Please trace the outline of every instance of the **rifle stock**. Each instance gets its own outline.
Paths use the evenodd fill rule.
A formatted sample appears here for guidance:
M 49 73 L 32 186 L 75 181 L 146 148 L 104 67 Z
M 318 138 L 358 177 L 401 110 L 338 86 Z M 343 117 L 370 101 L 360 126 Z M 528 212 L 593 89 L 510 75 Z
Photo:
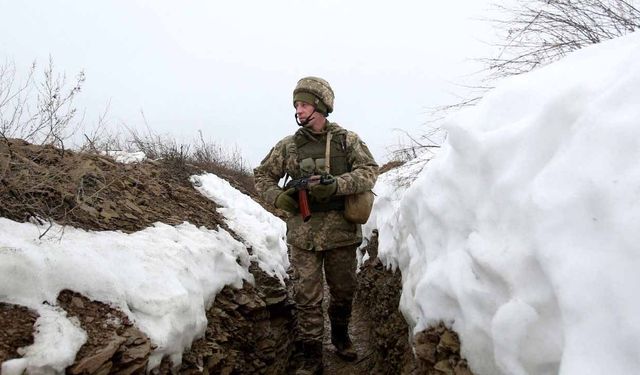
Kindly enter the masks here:
M 308 200 L 308 194 L 306 190 L 307 189 L 302 189 L 298 190 L 298 201 L 300 210 L 301 218 L 302 216 L 304 222 L 307 222 L 311 217 L 311 213 Z

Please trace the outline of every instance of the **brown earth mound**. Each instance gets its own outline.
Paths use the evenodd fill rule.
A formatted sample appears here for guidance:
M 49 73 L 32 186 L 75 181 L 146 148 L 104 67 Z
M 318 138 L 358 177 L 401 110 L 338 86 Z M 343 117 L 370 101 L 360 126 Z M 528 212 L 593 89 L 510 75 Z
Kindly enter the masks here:
M 0 141 L 0 216 L 22 222 L 34 217 L 53 220 L 59 224 L 94 230 L 119 230 L 131 232 L 143 229 L 158 221 L 168 224 L 179 224 L 187 220 L 195 225 L 215 229 L 222 224 L 222 219 L 216 211 L 217 206 L 193 189 L 188 179 L 189 175 L 201 172 L 193 168 L 177 167 L 168 163 L 149 161 L 131 164 L 121 164 L 106 156 L 65 151 L 48 146 L 31 145 L 21 140 Z

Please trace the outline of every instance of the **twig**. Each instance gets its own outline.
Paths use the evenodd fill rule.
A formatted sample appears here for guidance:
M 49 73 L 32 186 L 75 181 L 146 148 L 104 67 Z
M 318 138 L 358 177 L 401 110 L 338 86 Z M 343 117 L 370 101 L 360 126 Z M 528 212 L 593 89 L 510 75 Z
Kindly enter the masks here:
M 46 235 L 48 231 L 52 228 L 53 224 L 52 220 L 50 219 L 48 219 L 49 223 L 49 227 L 37 238 L 41 239 Z

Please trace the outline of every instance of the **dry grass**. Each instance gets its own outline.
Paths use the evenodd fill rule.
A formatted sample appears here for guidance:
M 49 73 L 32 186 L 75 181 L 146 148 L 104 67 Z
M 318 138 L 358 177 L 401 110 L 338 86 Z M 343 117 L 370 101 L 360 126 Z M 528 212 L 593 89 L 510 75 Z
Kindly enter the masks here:
M 213 173 L 230 181 L 235 186 L 246 193 L 256 194 L 252 172 L 248 164 L 242 156 L 238 147 L 226 147 L 212 140 L 205 139 L 201 131 L 199 137 L 193 141 L 188 143 L 180 142 L 168 135 L 162 135 L 148 128 L 145 133 L 134 129 L 125 129 L 125 135 L 105 136 L 95 139 L 90 143 L 83 145 L 84 150 L 102 153 L 115 150 L 130 152 L 143 152 L 148 160 L 153 160 L 171 168 L 176 174 L 185 178 L 197 173 Z

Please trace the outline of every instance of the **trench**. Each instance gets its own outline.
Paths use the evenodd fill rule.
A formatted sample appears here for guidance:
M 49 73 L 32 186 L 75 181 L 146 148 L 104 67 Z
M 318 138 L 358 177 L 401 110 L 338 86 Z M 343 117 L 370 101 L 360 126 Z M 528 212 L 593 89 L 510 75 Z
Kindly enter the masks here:
M 240 240 L 226 225 L 215 204 L 194 189 L 187 177 L 202 171 L 194 166 L 168 162 L 149 162 L 126 165 L 118 163 L 102 155 L 61 151 L 49 146 L 32 145 L 22 140 L 4 140 L 0 145 L 0 161 L 11 167 L 5 175 L 0 193 L 0 216 L 22 222 L 34 215 L 50 218 L 57 223 L 90 230 L 118 230 L 132 232 L 143 229 L 158 221 L 169 224 L 187 222 L 213 229 L 222 227 Z M 246 282 L 240 289 L 224 287 L 206 313 L 208 324 L 203 337 L 195 340 L 183 354 L 181 363 L 173 364 L 167 357 L 151 373 L 214 374 L 290 374 L 295 330 L 295 305 L 291 297 L 290 285 L 284 286 L 254 265 L 249 269 L 255 279 L 255 285 Z M 401 291 L 401 274 L 385 269 L 377 257 L 377 239 L 374 235 L 366 249 L 370 256 L 357 275 L 358 285 L 354 302 L 350 331 L 359 359 L 354 362 L 344 362 L 334 354 L 330 338 L 329 322 L 325 321 L 324 374 L 442 374 L 467 375 L 465 361 L 460 358 L 458 337 L 441 325 L 412 337 L 398 308 Z M 57 304 L 79 323 L 88 336 L 87 343 L 79 350 L 74 363 L 65 369 L 67 374 L 144 374 L 154 345 L 123 313 L 106 304 L 91 300 L 74 291 L 66 290 L 59 294 Z M 36 313 L 20 306 L 0 302 L 0 362 L 21 357 L 19 348 L 32 344 Z M 217 171 L 239 189 L 259 200 L 251 191 L 253 182 L 219 167 Z M 83 197 L 83 209 L 77 209 L 76 200 L 68 197 Z M 328 304 L 328 291 L 324 303 Z

